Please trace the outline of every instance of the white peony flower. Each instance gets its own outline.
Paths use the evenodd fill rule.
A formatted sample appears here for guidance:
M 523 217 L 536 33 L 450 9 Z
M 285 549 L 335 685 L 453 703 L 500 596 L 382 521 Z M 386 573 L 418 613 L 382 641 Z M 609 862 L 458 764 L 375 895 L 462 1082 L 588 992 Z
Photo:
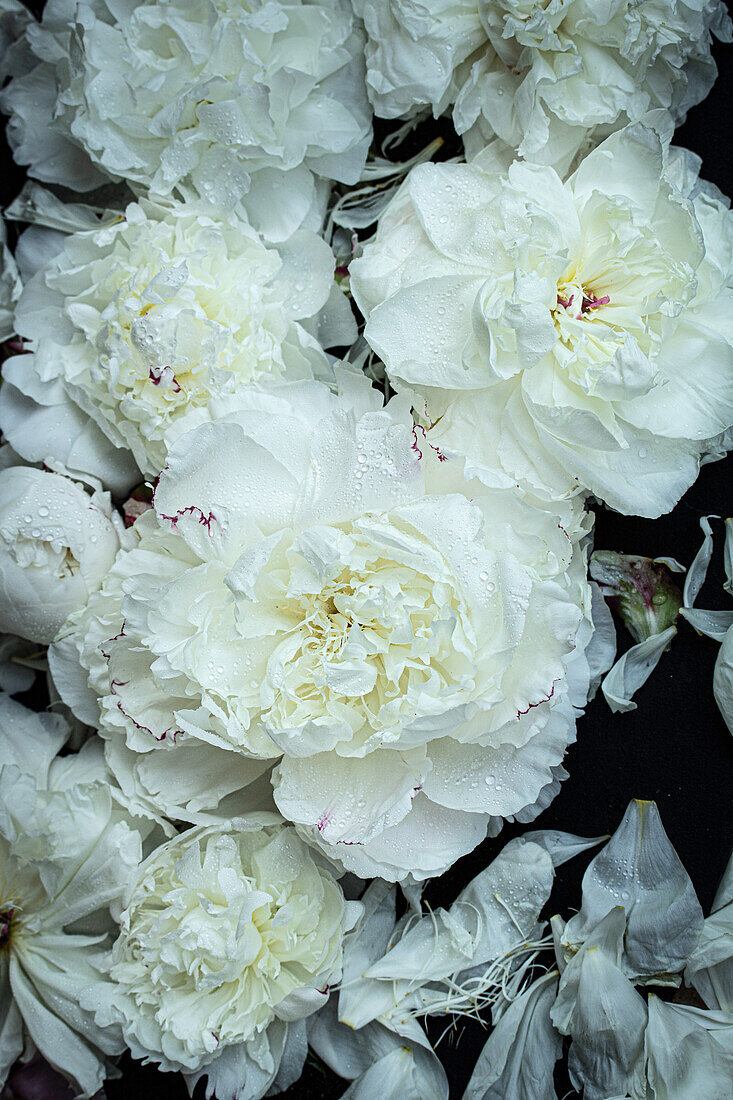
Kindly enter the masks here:
M 14 466 L 0 472 L 0 630 L 43 644 L 50 643 L 69 615 L 85 606 L 90 596 L 101 584 L 113 562 L 120 545 L 121 524 L 113 514 L 108 495 L 100 492 L 89 495 L 79 485 L 60 475 L 22 466 Z
M 126 6 L 107 0 L 87 0 L 72 7 L 64 0 L 49 0 L 41 24 L 32 26 L 7 66 L 16 77 L 2 93 L 2 109 L 11 116 L 8 135 L 15 157 L 36 178 L 85 191 L 110 178 L 127 180 L 137 188 L 158 195 L 178 194 L 188 200 L 195 196 L 233 210 L 243 202 L 253 221 L 273 239 L 286 239 L 321 202 L 324 180 L 358 181 L 371 139 L 371 118 L 364 84 L 361 36 L 347 0 L 234 2 L 230 0 L 150 0 Z
M 112 770 L 140 810 L 146 805 L 173 819 L 210 821 L 199 816 L 280 761 L 272 779 L 278 809 L 353 871 L 396 878 L 437 874 L 510 815 L 526 820 L 555 794 L 563 752 L 574 735 L 575 708 L 585 704 L 590 673 L 584 652 L 592 627 L 582 541 L 590 520 L 574 505 L 541 510 L 514 492 L 492 491 L 464 478 L 461 462 L 442 461 L 414 428 L 403 398 L 383 408 L 365 378 L 342 372 L 340 397 L 318 382 L 251 388 L 231 402 L 232 413 L 185 434 L 172 447 L 155 495 L 155 509 L 136 521 L 137 549 L 120 554 L 89 610 L 70 619 L 50 657 L 60 692 L 81 717 L 99 702 Z
M 313 322 L 333 291 L 333 255 L 324 240 L 307 230 L 299 230 L 279 251 L 266 247 L 251 227 L 240 219 L 195 203 L 158 206 L 145 202 L 128 206 L 124 217 L 110 225 L 69 235 L 64 249 L 27 284 L 16 311 L 16 324 L 34 354 L 14 357 L 5 364 L 0 419 L 5 435 L 26 459 L 46 458 L 39 452 L 53 444 L 55 456 L 63 460 L 79 417 L 91 420 L 88 432 L 102 432 L 101 445 L 94 450 L 89 472 L 116 486 L 127 473 L 127 489 L 139 479 L 129 463 L 119 466 L 120 449 L 129 449 L 143 474 L 154 478 L 165 464 L 166 443 L 179 432 L 182 418 L 206 419 L 209 402 L 261 377 L 309 377 L 330 372 L 326 353 L 298 322 Z M 65 443 L 39 435 L 37 422 L 55 390 L 64 396 L 55 417 Z
M 405 0 L 354 0 L 367 29 L 367 87 L 377 115 L 388 118 L 408 116 L 429 105 L 436 118 L 452 106 L 453 120 L 470 153 L 495 136 L 527 159 L 566 168 L 583 144 L 588 147 L 628 122 L 638 121 L 649 109 L 664 108 L 674 125 L 682 122 L 689 108 L 704 99 L 718 74 L 710 52 L 712 33 L 729 42 L 732 30 L 724 5 L 717 0 L 677 4 L 676 0 L 615 0 L 601 7 L 586 0 L 547 0 L 539 4 L 521 0 L 438 0 L 427 5 Z
M 329 983 L 340 978 L 343 934 L 362 911 L 359 902 L 347 902 L 331 871 L 319 865 L 292 827 L 283 827 L 272 814 L 255 815 L 240 827 L 204 827 L 187 831 L 155 850 L 128 885 L 109 969 L 111 981 L 89 989 L 81 999 L 100 1025 L 120 1025 L 132 1056 L 159 1063 L 164 1070 L 182 1070 L 193 1078 L 209 1075 L 209 1088 L 238 1061 L 254 1065 L 238 1086 L 247 1097 L 262 1096 L 276 1074 L 288 1022 L 299 1021 L 326 1003 Z M 269 1058 L 271 1075 L 263 1088 L 252 1088 L 266 1068 Z M 219 1096 L 234 1094 L 216 1089 Z
M 733 217 L 716 190 L 697 181 L 698 162 L 647 126 L 635 125 L 615 134 L 590 154 L 566 183 L 552 169 L 524 164 L 498 165 L 490 148 L 471 165 L 422 165 L 415 168 L 381 219 L 376 239 L 351 266 L 351 289 L 368 320 L 365 335 L 395 383 L 412 388 L 436 446 L 469 456 L 471 467 L 492 484 L 522 483 L 553 498 L 586 489 L 619 511 L 653 517 L 670 510 L 696 477 L 701 459 L 726 448 L 721 436 L 733 423 Z
M 112 799 L 99 743 L 89 743 L 80 754 L 57 757 L 68 732 L 60 716 L 33 713 L 6 697 L 0 696 L 0 1003 L 0 1016 L 3 1022 L 0 1049 L 0 1083 L 4 1081 L 15 1058 L 35 1050 L 76 1085 L 82 1097 L 93 1096 L 103 1084 L 110 1056 L 123 1050 L 120 1033 L 99 1026 L 79 1002 L 83 987 L 103 980 L 107 930 L 114 926 L 107 908 L 118 899 L 127 876 L 140 860 L 140 836 L 123 820 Z

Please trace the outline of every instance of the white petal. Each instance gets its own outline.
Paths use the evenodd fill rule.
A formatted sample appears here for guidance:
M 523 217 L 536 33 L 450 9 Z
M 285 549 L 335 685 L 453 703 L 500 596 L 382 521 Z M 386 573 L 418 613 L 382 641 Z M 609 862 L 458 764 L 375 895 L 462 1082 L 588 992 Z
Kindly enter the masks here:
M 656 1100 L 696 1100 L 703 1097 L 713 1100 L 723 1100 L 730 1095 L 730 1084 L 733 1079 L 733 1025 L 726 1014 L 706 1012 L 683 1005 L 670 1004 L 651 994 L 649 1000 L 649 1020 L 644 1041 L 647 1064 L 647 1077 Z
M 0 391 L 0 425 L 7 440 L 12 443 L 16 451 L 29 461 L 45 463 L 49 468 L 62 468 L 72 476 L 98 478 L 115 496 L 122 496 L 142 480 L 131 454 L 113 445 L 102 433 L 95 423 L 72 402 L 60 382 L 45 384 L 36 380 L 26 356 L 18 356 L 5 362 L 3 369 L 4 382 Z
M 643 999 L 600 947 L 585 951 L 578 989 L 578 997 L 570 1028 L 572 1039 L 568 1062 L 570 1077 L 576 1088 L 582 1088 L 585 1100 L 605 1100 L 616 1093 L 626 1094 L 639 1071 L 647 1014 Z
M 546 849 L 551 856 L 555 869 L 577 855 L 594 847 L 608 839 L 608 836 L 585 838 L 557 830 L 537 830 L 523 833 L 523 839 L 540 845 Z
M 365 1074 L 352 1083 L 343 1095 L 342 1100 L 373 1100 L 377 1096 L 386 1100 L 448 1100 L 448 1082 L 441 1064 L 435 1056 L 431 1057 L 424 1051 L 401 1046 L 374 1063 Z
M 420 751 L 405 752 L 383 749 L 363 757 L 340 757 L 334 753 L 324 753 L 302 758 L 284 757 L 273 776 L 275 802 L 287 819 L 316 829 L 326 844 L 363 844 L 402 820 L 409 811 L 415 796 L 422 784 L 427 762 Z
M 414 799 L 411 810 L 401 821 L 363 845 L 339 845 L 336 849 L 323 846 L 325 851 L 338 859 L 345 869 L 364 878 L 379 876 L 391 881 L 401 881 L 409 876 L 418 881 L 440 874 L 447 869 L 461 856 L 472 850 L 485 838 L 489 819 L 486 815 L 449 810 L 431 801 L 420 792 Z
M 102 1087 L 106 1076 L 105 1066 L 88 1044 L 65 1023 L 46 1008 L 41 1001 L 29 975 L 25 973 L 14 955 L 10 963 L 10 979 L 12 991 L 30 1035 L 44 1058 L 56 1069 L 76 1081 L 82 1091 L 82 1096 L 91 1097 Z
M 458 896 L 449 913 L 468 924 L 471 913 L 479 918 L 473 961 L 477 965 L 507 952 L 524 938 L 529 938 L 534 930 L 540 911 L 550 895 L 554 878 L 553 862 L 549 852 L 540 845 L 517 838 L 506 845 L 494 861 L 471 882 Z
M 696 943 L 702 927 L 702 912 L 691 881 L 666 835 L 655 803 L 632 800 L 619 827 L 603 850 L 590 862 L 583 879 L 583 902 L 580 912 L 567 924 L 566 935 L 569 943 L 583 942 L 600 920 L 616 906 L 623 906 L 627 915 L 624 957 L 624 968 L 629 975 L 648 978 L 680 971 Z
M 635 645 L 625 652 L 602 681 L 602 691 L 612 711 L 617 712 L 627 712 L 636 709 L 637 704 L 633 702 L 633 696 L 643 685 L 649 677 L 660 660 L 663 653 L 676 634 L 676 627 L 673 625 Z
M 557 990 L 557 978 L 553 972 L 536 981 L 510 1005 L 494 1028 L 477 1061 L 469 1083 L 463 1096 L 463 1100 L 536 1100 L 556 1100 L 553 1078 L 554 1066 L 562 1051 L 561 1038 L 552 1025 L 549 1012 Z
M 280 462 L 268 451 L 254 443 L 236 423 L 207 423 L 178 438 L 169 451 L 167 466 L 161 475 L 155 495 L 155 508 L 160 518 L 171 525 L 203 560 L 236 556 L 235 548 L 241 549 L 252 538 L 287 525 L 293 512 L 298 493 L 297 483 Z M 222 453 L 228 456 L 227 466 L 223 467 L 220 460 Z
M 724 638 L 715 665 L 713 680 L 713 691 L 718 705 L 729 730 L 733 733 L 733 629 L 729 629 Z
M 703 531 L 704 536 L 702 544 L 687 572 L 683 592 L 683 605 L 688 608 L 693 606 L 706 577 L 713 550 L 713 536 L 708 517 L 703 516 L 700 520 L 700 525 Z

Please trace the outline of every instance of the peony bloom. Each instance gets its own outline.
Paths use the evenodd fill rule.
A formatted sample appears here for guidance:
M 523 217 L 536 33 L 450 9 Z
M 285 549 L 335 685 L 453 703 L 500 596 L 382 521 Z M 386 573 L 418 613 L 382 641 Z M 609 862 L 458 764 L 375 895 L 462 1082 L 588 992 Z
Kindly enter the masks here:
M 649 109 L 664 108 L 675 126 L 684 120 L 687 110 L 705 97 L 718 74 L 710 52 L 712 33 L 729 42 L 732 28 L 721 0 L 684 3 L 620 0 L 601 6 L 585 0 L 547 0 L 539 4 L 521 0 L 442 0 L 426 5 L 404 0 L 356 0 L 355 5 L 367 28 L 367 88 L 377 115 L 388 118 L 404 117 L 430 106 L 436 118 L 452 107 L 453 121 L 471 155 L 494 136 L 527 159 L 566 168 L 577 153 L 629 122 L 638 121 Z
M 112 951 L 108 980 L 84 992 L 84 1007 L 95 1010 L 97 1024 L 120 1026 L 132 1055 L 190 1075 L 190 1088 L 200 1076 L 209 1075 L 209 1091 L 221 1096 L 261 1097 L 275 1078 L 290 1024 L 312 1013 L 327 1001 L 329 983 L 340 978 L 343 934 L 359 916 L 361 904 L 346 901 L 331 871 L 320 865 L 292 827 L 283 827 L 271 814 L 243 823 L 242 828 L 208 827 L 189 830 L 156 849 L 130 881 L 124 897 L 119 936 Z M 222 1087 L 234 1076 L 237 1088 Z M 292 1029 L 299 1038 L 303 1024 Z
M 122 5 L 109 0 L 87 0 L 72 7 L 63 0 L 49 0 L 41 23 L 32 26 L 5 66 L 16 77 L 2 93 L 2 109 L 11 116 L 8 135 L 15 157 L 36 178 L 85 191 L 110 179 L 129 181 L 135 188 L 160 196 L 176 194 L 185 199 L 199 198 L 231 210 L 243 203 L 252 219 L 271 239 L 284 240 L 321 204 L 324 180 L 357 182 L 371 141 L 371 117 L 364 88 L 362 41 L 347 0 L 240 3 L 232 0 L 164 0 Z
M 721 436 L 733 423 L 733 218 L 719 192 L 697 179 L 698 161 L 646 126 L 636 125 L 616 133 L 588 156 L 565 183 L 553 169 L 520 163 L 498 165 L 490 148 L 471 165 L 423 165 L 415 168 L 382 217 L 376 239 L 351 266 L 353 292 L 368 321 L 365 334 L 395 384 L 411 387 L 435 445 L 469 457 L 469 465 L 492 484 L 519 484 L 558 498 L 583 488 L 621 512 L 653 517 L 670 510 L 696 477 L 701 460 L 726 449 Z
M 274 765 L 274 799 L 282 814 L 357 874 L 423 878 L 441 871 L 510 815 L 525 819 L 553 797 L 578 707 L 585 703 L 590 673 L 584 650 L 592 629 L 583 546 L 589 519 L 574 503 L 541 509 L 515 492 L 492 490 L 464 478 L 462 461 L 442 461 L 415 428 L 403 397 L 385 407 L 363 377 L 340 372 L 341 395 L 316 382 L 251 388 L 218 421 L 201 425 L 173 443 L 153 504 L 133 527 L 137 548 L 121 554 L 88 610 L 70 618 L 50 656 L 60 694 L 92 723 L 98 698 L 110 766 L 136 809 L 197 822 Z M 219 808 L 223 817 L 238 811 L 230 799 Z
M 89 495 L 77 484 L 62 476 L 23 466 L 14 466 L 0 472 L 0 630 L 43 644 L 50 643 L 69 615 L 85 606 L 91 594 L 100 586 L 119 549 L 121 524 L 115 523 L 108 495 L 100 492 Z
M 95 1024 L 92 1013 L 80 1007 L 80 993 L 86 986 L 104 980 L 107 929 L 114 927 L 108 908 L 118 899 L 127 876 L 139 863 L 141 839 L 116 810 L 98 743 L 89 743 L 79 755 L 57 756 L 69 732 L 58 715 L 36 714 L 0 695 L 0 801 L 4 809 L 0 823 L 0 1014 L 3 1024 L 0 1052 L 0 1086 L 16 1058 L 37 1051 L 56 1069 L 73 1082 L 82 1097 L 93 1096 L 104 1082 L 109 1057 L 123 1050 L 120 1033 Z
M 61 252 L 36 274 L 25 289 L 16 311 L 16 324 L 34 354 L 14 357 L 5 365 L 0 420 L 6 436 L 27 460 L 44 459 L 38 448 L 54 446 L 58 458 L 68 449 L 67 437 L 79 431 L 76 420 L 81 417 L 101 439 L 87 463 L 88 471 L 116 488 L 127 472 L 127 489 L 140 479 L 128 463 L 121 467 L 117 457 L 127 448 L 144 475 L 154 478 L 165 464 L 166 437 L 174 437 L 184 416 L 205 419 L 209 400 L 231 393 L 245 383 L 265 377 L 309 377 L 330 371 L 326 353 L 298 322 L 315 323 L 334 290 L 332 252 L 315 233 L 302 229 L 277 250 L 266 247 L 249 225 L 233 215 L 217 214 L 198 203 L 157 206 L 146 201 L 131 205 L 116 223 L 69 235 Z M 62 392 L 54 422 L 64 442 L 39 436 L 37 421 L 58 390 Z M 336 290 L 336 301 L 346 302 Z

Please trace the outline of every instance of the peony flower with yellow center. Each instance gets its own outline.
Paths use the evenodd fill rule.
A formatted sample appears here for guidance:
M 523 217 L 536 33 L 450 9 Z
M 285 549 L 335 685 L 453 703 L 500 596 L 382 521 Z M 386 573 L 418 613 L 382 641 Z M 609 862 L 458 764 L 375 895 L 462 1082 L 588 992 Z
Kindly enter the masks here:
M 245 813 L 269 785 L 280 813 L 346 867 L 363 876 L 426 877 L 444 869 L 508 817 L 530 817 L 553 796 L 595 662 L 588 647 L 593 627 L 584 551 L 589 519 L 578 505 L 540 506 L 516 491 L 492 490 L 465 477 L 463 464 L 434 451 L 414 424 L 403 397 L 383 406 L 365 378 L 341 371 L 339 395 L 317 382 L 254 387 L 231 402 L 218 421 L 197 427 L 174 442 L 150 511 L 133 528 L 138 545 L 118 558 L 87 610 L 69 618 L 50 654 L 54 677 L 63 697 L 87 722 L 99 717 L 111 768 L 135 812 L 205 824 Z
M 118 459 L 129 450 L 143 475 L 154 478 L 164 466 L 168 441 L 176 436 L 185 417 L 187 426 L 207 418 L 209 402 L 259 378 L 294 378 L 327 375 L 330 369 L 323 349 L 302 325 L 317 329 L 318 316 L 332 294 L 334 260 L 328 245 L 314 233 L 301 229 L 278 249 L 266 247 L 252 228 L 232 214 L 213 212 L 197 203 L 158 205 L 142 200 L 113 223 L 68 235 L 63 248 L 28 284 L 17 307 L 16 324 L 33 355 L 19 355 L 5 363 L 0 413 L 3 430 L 18 452 L 30 460 L 47 461 L 49 452 L 85 463 L 86 470 L 122 492 L 140 477 Z M 90 458 L 67 443 L 79 417 L 86 421 L 85 438 L 101 437 Z M 55 399 L 58 405 L 54 426 L 65 446 L 38 423 Z M 335 291 L 336 299 L 346 309 L 344 298 Z
M 351 289 L 367 321 L 365 337 L 381 358 L 394 385 L 408 390 L 435 446 L 466 457 L 470 468 L 491 485 L 520 485 L 553 498 L 588 491 L 619 511 L 653 517 L 670 510 L 696 477 L 701 462 L 724 453 L 733 421 L 733 221 L 725 199 L 697 178 L 698 162 L 650 126 L 634 125 L 605 140 L 565 181 L 553 169 L 507 161 L 491 145 L 470 165 L 423 165 L 414 169 L 381 218 L 378 234 L 351 267 Z

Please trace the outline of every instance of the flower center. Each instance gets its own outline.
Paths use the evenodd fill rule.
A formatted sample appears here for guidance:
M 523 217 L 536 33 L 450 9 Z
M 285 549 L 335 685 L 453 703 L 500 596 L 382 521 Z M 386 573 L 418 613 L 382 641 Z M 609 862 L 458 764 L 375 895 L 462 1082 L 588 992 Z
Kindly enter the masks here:
M 0 530 L 0 539 L 5 545 L 7 553 L 19 566 L 26 569 L 37 568 L 50 572 L 59 579 L 75 576 L 79 571 L 79 563 L 70 548 L 43 539 L 40 529 L 31 529 L 29 538 L 21 532 L 10 530 Z M 26 517 L 27 522 L 31 522 L 31 517 Z
M 556 318 L 564 314 L 578 320 L 590 319 L 598 309 L 610 303 L 610 295 L 599 295 L 595 290 L 585 287 L 577 278 L 572 280 L 564 280 L 558 284 L 556 306 L 554 311 Z
M 10 906 L 0 910 L 0 951 L 2 951 L 10 945 L 12 934 L 13 919 L 16 912 L 15 906 Z

